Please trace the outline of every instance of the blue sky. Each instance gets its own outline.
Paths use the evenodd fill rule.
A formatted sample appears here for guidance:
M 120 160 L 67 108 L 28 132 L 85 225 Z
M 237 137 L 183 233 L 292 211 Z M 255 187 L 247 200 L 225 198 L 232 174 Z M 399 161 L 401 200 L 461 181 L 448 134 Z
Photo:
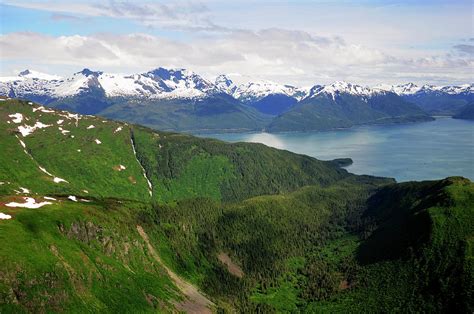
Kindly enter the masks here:
M 10 5 L 1 5 L 2 20 L 1 25 L 1 33 L 22 32 L 38 32 L 54 36 L 67 35 L 86 35 L 98 32 L 113 32 L 117 33 L 121 32 L 125 33 L 132 32 L 143 31 L 143 27 L 135 22 L 126 20 L 106 17 L 89 17 L 79 14 L 73 15 L 82 18 L 77 20 L 65 14 L 54 13 L 44 10 L 31 9 L 12 6 Z
M 471 1 L 388 1 L 376 0 L 356 1 L 218 1 L 214 0 L 202 1 L 40 1 L 4 0 L 0 6 L 0 44 L 1 62 L 0 75 L 11 75 L 24 68 L 31 68 L 45 72 L 66 75 L 85 67 L 114 72 L 140 72 L 159 66 L 188 68 L 209 77 L 228 72 L 235 80 L 264 79 L 300 85 L 346 80 L 367 84 L 404 82 L 409 81 L 438 84 L 471 82 L 473 69 L 473 5 Z

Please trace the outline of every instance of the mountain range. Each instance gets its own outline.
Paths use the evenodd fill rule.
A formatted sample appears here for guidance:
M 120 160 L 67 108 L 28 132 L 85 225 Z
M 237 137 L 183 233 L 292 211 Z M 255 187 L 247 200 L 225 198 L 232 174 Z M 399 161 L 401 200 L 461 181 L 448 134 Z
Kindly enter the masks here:
M 107 73 L 85 69 L 66 78 L 59 77 L 28 70 L 22 71 L 17 77 L 0 77 L 0 95 L 32 100 L 50 107 L 69 110 L 84 114 L 96 114 L 111 118 L 142 124 L 156 129 L 195 132 L 241 131 L 264 130 L 272 132 L 334 129 L 363 124 L 408 122 L 429 120 L 432 114 L 455 114 L 467 103 L 472 102 L 473 85 L 436 87 L 426 85 L 421 87 L 411 84 L 390 86 L 382 85 L 371 88 L 345 82 L 337 82 L 325 86 L 317 85 L 310 88 L 303 88 L 266 81 L 259 81 L 236 85 L 225 75 L 218 76 L 213 82 L 189 70 L 158 68 L 145 73 L 129 75 Z
M 464 106 L 474 101 L 474 84 L 467 84 L 456 86 L 443 86 L 425 85 L 419 86 L 412 83 L 406 83 L 408 84 L 396 85 L 380 85 L 376 87 L 382 89 L 394 92 L 402 97 L 406 100 L 415 104 L 428 113 L 434 115 L 453 115 L 459 112 L 462 108 Z
M 229 143 L 178 133 L 157 131 L 138 125 L 48 108 L 29 101 L 0 98 L 0 313 L 96 312 L 165 313 L 304 313 L 327 312 L 379 313 L 398 309 L 404 312 L 472 313 L 474 306 L 472 295 L 474 284 L 473 246 L 474 232 L 474 185 L 467 178 L 455 177 L 434 181 L 396 183 L 393 179 L 351 174 L 340 167 L 351 160 L 324 161 L 255 143 Z M 349 97 L 323 86 L 310 91 L 313 98 L 324 97 L 325 102 L 336 101 L 333 105 L 344 106 Z M 366 97 L 379 97 L 355 86 L 346 87 Z M 366 98 L 371 107 L 378 109 L 377 101 Z

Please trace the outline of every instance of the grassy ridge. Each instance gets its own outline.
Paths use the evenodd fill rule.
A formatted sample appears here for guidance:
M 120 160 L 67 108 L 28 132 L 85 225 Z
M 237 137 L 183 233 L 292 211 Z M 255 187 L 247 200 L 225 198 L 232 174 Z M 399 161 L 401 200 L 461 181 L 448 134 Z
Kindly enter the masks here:
M 4 193 L 14 194 L 13 190 L 21 186 L 42 194 L 68 194 L 101 197 L 114 197 L 128 199 L 143 200 L 147 199 L 147 184 L 139 164 L 133 154 L 130 137 L 130 126 L 123 124 L 105 120 L 90 116 L 82 116 L 78 119 L 65 112 L 45 112 L 37 107 L 21 101 L 4 101 L 0 106 L 0 130 L 2 134 L 0 140 L 1 146 L 8 150 L 0 155 L 0 181 L 12 183 L 2 185 Z M 50 126 L 38 129 L 26 136 L 22 136 L 17 130 L 19 126 L 33 126 L 37 121 Z M 19 123 L 14 123 L 9 115 L 17 113 L 22 114 L 24 120 Z M 54 176 L 61 178 L 70 183 L 54 183 Z M 120 164 L 127 168 L 119 172 Z M 43 168 L 53 176 L 41 171 L 39 167 Z M 25 150 L 20 143 L 20 140 L 26 145 Z M 96 140 L 100 140 L 100 144 L 96 144 Z
M 2 247 L 0 251 L 0 259 L 2 266 L 2 278 L 0 286 L 0 300 L 2 312 L 9 312 L 54 311 L 89 312 L 93 311 L 108 312 L 146 311 L 155 308 L 164 310 L 173 308 L 171 301 L 178 299 L 178 294 L 173 285 L 162 269 L 146 254 L 146 247 L 130 223 L 134 220 L 133 213 L 144 205 L 133 203 L 122 204 L 114 203 L 92 203 L 85 205 L 63 199 L 59 202 L 37 210 L 17 209 L 9 211 L 16 219 L 1 223 L 0 236 Z

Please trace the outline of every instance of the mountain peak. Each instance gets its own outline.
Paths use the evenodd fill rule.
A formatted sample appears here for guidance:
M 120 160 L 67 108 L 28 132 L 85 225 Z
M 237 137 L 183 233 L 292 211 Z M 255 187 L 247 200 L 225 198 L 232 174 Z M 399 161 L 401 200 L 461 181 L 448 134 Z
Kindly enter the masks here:
M 265 97 L 269 95 L 279 94 L 288 96 L 300 100 L 305 93 L 302 89 L 289 85 L 284 85 L 270 81 L 266 80 L 261 80 L 259 81 L 255 81 L 240 85 L 235 91 L 233 95 L 235 98 L 243 100 L 257 100 Z
M 232 95 L 235 91 L 238 88 L 230 78 L 223 74 L 222 74 L 215 78 L 215 84 L 218 89 L 230 95 Z
M 169 69 L 161 67 L 157 68 L 146 73 L 146 74 L 150 74 L 153 76 L 158 77 L 164 80 L 181 80 L 185 78 L 186 77 L 197 75 L 192 71 L 182 68 L 171 68 Z
M 317 85 L 311 89 L 309 97 L 316 96 L 320 94 L 327 94 L 331 95 L 334 100 L 335 96 L 341 94 L 348 94 L 362 96 L 369 96 L 375 93 L 376 91 L 364 86 L 354 84 L 343 81 L 337 81 L 333 83 L 325 86 Z
M 32 73 L 31 70 L 27 69 L 23 71 L 18 74 L 18 76 L 26 76 Z
M 87 68 L 85 68 L 81 71 L 76 73 L 77 74 L 81 74 L 87 77 L 89 76 L 93 76 L 97 77 L 104 73 L 101 71 L 93 71 Z
M 167 80 L 171 78 L 171 75 L 170 70 L 167 69 L 162 67 L 159 67 L 157 68 L 147 72 L 147 74 L 151 74 L 153 76 L 157 76 L 163 79 Z
M 222 84 L 228 87 L 229 87 L 235 84 L 233 82 L 230 78 L 223 74 L 217 76 L 215 80 L 216 85 L 218 85 Z
M 17 75 L 20 77 L 21 77 L 29 79 L 33 79 L 52 80 L 57 80 L 62 78 L 60 76 L 52 75 L 36 71 L 28 69 L 27 69 L 23 71 L 22 71 Z

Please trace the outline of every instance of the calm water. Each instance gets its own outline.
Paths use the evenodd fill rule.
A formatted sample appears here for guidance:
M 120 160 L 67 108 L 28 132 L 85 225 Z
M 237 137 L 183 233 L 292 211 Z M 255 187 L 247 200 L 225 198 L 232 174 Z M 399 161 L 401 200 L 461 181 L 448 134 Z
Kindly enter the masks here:
M 455 175 L 465 176 L 474 181 L 474 121 L 459 120 L 443 117 L 431 122 L 399 125 L 371 126 L 366 126 L 343 130 L 320 132 L 308 132 L 279 134 L 257 133 L 238 133 L 205 135 L 211 137 L 231 142 L 241 141 L 262 143 L 274 147 L 308 155 L 324 160 L 346 157 L 351 157 L 355 163 L 345 169 L 356 174 L 367 174 L 379 176 L 392 177 L 399 181 L 437 179 Z

